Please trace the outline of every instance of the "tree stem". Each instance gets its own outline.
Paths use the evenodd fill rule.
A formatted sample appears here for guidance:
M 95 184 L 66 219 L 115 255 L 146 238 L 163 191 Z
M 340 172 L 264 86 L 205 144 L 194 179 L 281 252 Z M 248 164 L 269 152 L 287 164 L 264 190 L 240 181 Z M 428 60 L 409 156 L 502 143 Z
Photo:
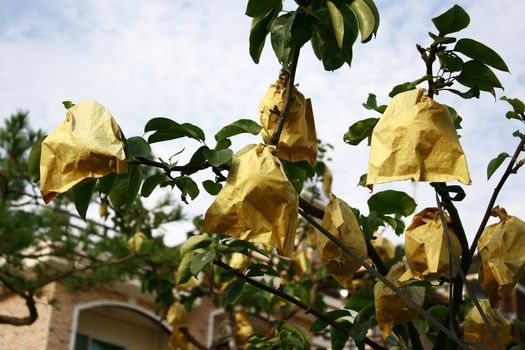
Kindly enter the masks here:
M 287 82 L 285 97 L 283 103 L 282 109 L 279 114 L 277 122 L 276 128 L 270 139 L 270 145 L 277 145 L 279 141 L 286 119 L 288 115 L 293 102 L 294 81 L 300 52 L 300 47 L 295 48 L 290 67 L 290 70 Z

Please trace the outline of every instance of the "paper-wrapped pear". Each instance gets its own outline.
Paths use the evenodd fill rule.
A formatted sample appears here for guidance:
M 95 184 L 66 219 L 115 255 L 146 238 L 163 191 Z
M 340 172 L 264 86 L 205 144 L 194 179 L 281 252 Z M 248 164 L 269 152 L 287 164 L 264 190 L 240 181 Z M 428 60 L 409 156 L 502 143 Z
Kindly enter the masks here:
M 375 239 L 371 240 L 373 246 L 376 250 L 380 257 L 384 260 L 389 260 L 394 259 L 395 255 L 395 247 L 392 241 L 382 235 L 383 234 L 374 233 Z
M 364 235 L 354 214 L 350 206 L 345 202 L 332 194 L 329 203 L 325 209 L 322 224 L 323 227 L 343 243 L 363 258 L 367 258 L 367 249 Z M 354 272 L 360 268 L 361 264 L 345 253 L 324 235 L 319 232 L 318 236 L 317 249 L 322 262 L 326 268 L 328 273 L 332 275 L 338 282 L 342 286 L 347 289 L 352 290 L 352 281 Z
M 489 326 L 492 332 L 488 331 L 484 321 L 478 309 L 474 307 L 469 311 L 461 325 L 463 332 L 463 340 L 468 343 L 478 343 L 479 345 L 468 348 L 474 350 L 497 350 L 504 349 L 510 339 L 511 326 L 509 321 L 505 320 L 497 310 L 490 308 L 489 301 L 485 299 L 479 300 L 481 308 L 487 317 L 489 322 Z
M 407 262 L 409 267 L 406 273 L 401 277 L 400 281 L 405 281 L 411 279 L 431 279 L 450 275 L 450 265 L 454 266 L 449 257 L 449 246 L 446 233 L 444 229 L 438 208 L 426 208 L 414 216 L 412 223 L 407 228 L 405 232 L 405 253 Z M 447 230 L 455 258 L 458 263 L 461 250 L 461 246 L 457 237 L 454 233 L 450 225 L 450 218 L 444 213 L 445 220 L 447 223 Z
M 236 237 L 253 242 L 262 243 L 275 247 L 280 254 L 291 258 L 293 249 L 298 218 L 298 196 L 293 186 L 286 177 L 282 164 L 272 153 L 272 147 L 260 144 L 245 147 L 234 156 L 228 177 L 223 187 L 205 215 L 203 231 L 221 233 Z
M 516 217 L 508 215 L 504 209 L 498 207 L 493 210 L 493 215 L 499 216 L 501 222 L 486 227 L 478 242 L 478 251 L 481 259 L 481 263 L 479 275 L 479 282 L 489 297 L 492 307 L 498 307 L 503 298 L 514 288 L 525 271 L 525 222 Z
M 428 97 L 425 89 L 416 89 L 397 94 L 392 100 L 375 127 L 372 134 L 367 180 L 367 185 L 392 181 L 407 180 L 429 182 L 446 182 L 456 180 L 469 185 L 471 180 L 467 166 L 466 158 L 460 144 L 447 107 Z
M 278 158 L 293 162 L 306 161 L 312 165 L 315 163 L 317 155 L 317 140 L 311 100 L 306 98 L 293 86 L 291 106 L 287 115 L 285 122 L 277 147 L 275 154 Z M 271 137 L 276 129 L 279 116 L 276 112 L 282 110 L 286 92 L 286 86 L 288 78 L 288 74 L 281 74 L 280 78 L 273 84 L 270 87 L 259 106 L 260 120 L 263 127 L 261 134 L 265 143 L 269 145 Z
M 60 194 L 65 192 L 86 180 L 99 178 L 113 172 L 122 173 L 127 171 L 124 148 L 119 127 L 111 115 L 110 111 L 95 101 L 86 100 L 79 103 L 68 109 L 66 113 L 66 120 L 51 132 L 42 143 L 40 163 L 40 187 L 44 201 L 48 203 Z
M 418 313 L 412 308 L 391 289 L 379 280 L 374 287 L 374 297 L 376 314 L 376 318 L 378 322 L 383 339 L 386 339 L 391 332 L 394 326 L 398 324 L 402 324 L 414 319 Z M 399 278 L 406 270 L 405 266 L 401 261 L 393 266 L 385 277 L 403 291 L 417 304 L 422 305 L 425 295 L 425 287 L 411 286 L 405 287 L 399 282 Z

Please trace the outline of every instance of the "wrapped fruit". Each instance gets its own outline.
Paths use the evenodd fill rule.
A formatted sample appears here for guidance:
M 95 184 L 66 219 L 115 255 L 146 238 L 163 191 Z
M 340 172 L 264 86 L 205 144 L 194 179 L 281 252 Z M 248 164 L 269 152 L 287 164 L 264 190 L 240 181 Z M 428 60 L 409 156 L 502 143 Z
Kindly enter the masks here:
M 42 142 L 40 164 L 40 187 L 44 201 L 48 203 L 60 194 L 65 192 L 84 181 L 99 178 L 113 172 L 122 173 L 127 172 L 124 149 L 120 129 L 107 109 L 95 101 L 82 101 L 67 110 L 66 120 L 50 133 Z
M 275 247 L 280 254 L 291 258 L 293 249 L 298 218 L 298 196 L 292 184 L 288 181 L 281 163 L 272 153 L 272 147 L 263 145 L 250 145 L 238 152 L 234 157 L 226 183 L 206 213 L 203 227 L 203 231 L 222 233 L 245 240 L 266 244 Z
M 515 286 L 525 271 L 525 222 L 516 217 L 508 215 L 503 208 L 495 207 L 492 214 L 499 217 L 500 222 L 486 227 L 479 240 L 477 246 L 481 261 L 479 276 L 479 280 L 482 287 L 488 295 L 492 307 L 498 307 L 501 301 Z
M 325 210 L 322 225 L 325 229 L 360 256 L 366 259 L 367 255 L 367 250 L 364 235 L 356 219 L 350 206 L 342 200 L 338 199 L 335 195 L 330 195 L 330 201 Z M 322 262 L 328 271 L 338 282 L 342 286 L 347 289 L 352 290 L 352 281 L 354 272 L 358 270 L 361 264 L 345 253 L 331 241 L 321 233 L 318 233 L 318 238 L 317 249 Z
M 426 208 L 414 216 L 412 223 L 406 230 L 405 235 L 405 253 L 407 262 L 409 266 L 406 273 L 401 276 L 400 281 L 405 281 L 411 279 L 420 279 L 425 278 L 430 279 L 445 275 L 449 276 L 451 264 L 449 253 L 449 243 L 442 222 L 438 208 Z M 459 241 L 450 226 L 450 219 L 445 213 L 444 217 L 447 223 L 447 230 L 453 249 L 453 253 L 455 257 L 455 261 L 459 262 L 459 258 L 461 251 L 461 246 Z
M 317 140 L 314 121 L 312 107 L 310 99 L 306 99 L 294 86 L 292 94 L 291 106 L 287 115 L 285 122 L 277 147 L 275 154 L 278 158 L 293 162 L 306 161 L 312 165 L 315 163 L 317 155 Z M 272 84 L 260 104 L 259 110 L 261 123 L 263 127 L 261 134 L 265 143 L 268 145 L 277 125 L 278 115 L 282 110 L 286 92 L 286 87 L 289 76 L 285 73 L 281 73 L 279 80 Z
M 386 339 L 391 332 L 394 326 L 398 324 L 402 324 L 414 319 L 418 313 L 412 308 L 391 289 L 382 282 L 378 281 L 374 287 L 374 297 L 376 314 L 376 318 L 378 322 L 383 339 Z M 399 281 L 399 277 L 406 272 L 405 264 L 400 262 L 393 266 L 385 277 L 404 292 L 417 304 L 422 305 L 425 297 L 425 287 L 413 286 L 404 287 Z
M 382 235 L 375 232 L 374 237 L 376 238 L 371 241 L 373 246 L 383 260 L 389 260 L 394 259 L 395 255 L 395 247 L 391 240 L 390 240 Z
M 468 343 L 477 343 L 480 345 L 471 347 L 469 348 L 473 350 L 490 349 L 495 350 L 504 349 L 510 339 L 510 333 L 511 327 L 510 322 L 504 319 L 497 310 L 490 307 L 488 300 L 482 299 L 478 301 L 489 322 L 488 326 L 493 332 L 489 331 L 478 309 L 474 307 L 469 311 L 461 325 L 463 332 L 463 340 Z
M 397 94 L 392 100 L 377 124 L 373 130 L 368 167 L 367 185 L 409 179 L 414 181 L 443 182 L 457 180 L 466 184 L 471 183 L 465 156 L 460 144 L 447 107 L 438 103 L 429 97 L 424 89 L 416 89 Z

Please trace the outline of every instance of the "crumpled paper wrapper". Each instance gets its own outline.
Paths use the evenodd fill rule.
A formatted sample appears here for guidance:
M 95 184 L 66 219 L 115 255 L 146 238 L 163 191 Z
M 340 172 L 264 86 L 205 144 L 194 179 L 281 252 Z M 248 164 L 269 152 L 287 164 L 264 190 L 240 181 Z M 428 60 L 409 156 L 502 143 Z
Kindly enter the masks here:
M 482 310 L 483 310 L 489 321 L 489 325 L 495 335 L 497 342 L 496 342 L 486 328 L 484 320 L 476 307 L 474 307 L 469 311 L 461 325 L 463 332 L 463 340 L 468 343 L 482 343 L 489 346 L 488 348 L 480 346 L 474 346 L 469 348 L 473 350 L 482 350 L 490 349 L 497 350 L 504 349 L 510 339 L 511 325 L 509 321 L 505 320 L 497 310 L 490 308 L 489 301 L 485 299 L 481 299 L 479 302 Z
M 180 328 L 181 327 L 175 327 L 168 341 L 168 349 L 171 350 L 191 350 L 194 348 L 193 347 L 190 341 L 185 337 Z
M 273 156 L 271 146 L 259 145 L 248 145 L 234 156 L 227 181 L 206 213 L 203 228 L 204 232 L 213 232 L 227 234 L 241 239 L 270 245 L 276 248 L 278 253 L 286 257 L 291 257 L 293 249 L 298 218 L 298 196 L 293 186 L 287 178 L 279 159 Z
M 414 216 L 414 218 L 412 222 L 405 232 L 405 252 L 406 258 L 409 268 L 406 273 L 401 276 L 400 280 L 401 282 L 413 279 L 432 279 L 441 276 L 449 276 L 449 270 L 451 262 L 449 258 L 449 248 L 447 238 L 443 227 L 438 208 L 426 208 Z M 450 219 L 448 215 L 444 214 L 447 225 L 447 229 L 457 261 L 459 262 L 459 258 L 461 251 L 461 246 L 457 237 L 450 226 Z
M 481 263 L 479 275 L 479 281 L 483 289 L 488 294 L 492 308 L 498 307 L 503 298 L 513 289 L 525 271 L 525 222 L 516 217 L 508 215 L 504 209 L 497 207 L 493 209 L 492 215 L 500 217 L 500 222 L 486 227 L 478 242 L 478 251 L 481 259 Z
M 234 320 L 236 324 L 236 336 L 238 340 L 244 344 L 246 344 L 248 338 L 254 333 L 254 329 L 249 321 L 247 313 L 244 311 L 235 311 L 234 314 Z
M 373 246 L 383 260 L 390 260 L 395 258 L 395 247 L 391 240 L 378 233 L 374 234 L 375 239 L 371 240 Z
M 353 213 L 351 208 L 347 203 L 331 194 L 329 203 L 325 209 L 322 224 L 323 227 L 348 247 L 354 251 L 363 258 L 367 258 L 367 249 L 364 235 Z M 328 273 L 332 275 L 340 285 L 349 290 L 353 290 L 353 286 L 352 281 L 354 272 L 360 268 L 361 264 L 345 253 L 325 236 L 321 233 L 318 233 L 318 237 L 317 250 L 323 264 L 326 268 Z
M 286 118 L 284 125 L 275 154 L 278 158 L 293 162 L 306 161 L 312 165 L 315 163 L 317 155 L 317 141 L 311 101 L 310 99 L 305 99 L 303 95 L 294 87 L 292 105 Z M 260 120 L 263 127 L 261 134 L 265 143 L 269 145 L 270 139 L 276 128 L 279 115 L 272 112 L 276 106 L 278 111 L 282 111 L 288 77 L 286 74 L 281 74 L 279 79 L 276 83 L 271 85 L 259 106 L 260 116 Z
M 166 321 L 173 327 L 188 327 L 187 314 L 185 307 L 180 302 L 176 302 L 171 305 L 168 311 L 166 317 Z
M 81 102 L 66 111 L 66 121 L 61 124 L 46 137 L 42 144 L 40 166 L 40 187 L 44 201 L 48 203 L 60 194 L 65 192 L 86 180 L 99 178 L 113 172 L 122 173 L 128 172 L 125 160 L 124 148 L 119 127 L 108 110 L 96 101 L 87 100 Z
M 375 302 L 376 318 L 378 322 L 383 339 L 386 339 L 391 333 L 394 326 L 398 324 L 402 324 L 414 319 L 418 313 L 412 308 L 392 290 L 379 280 L 374 287 L 374 298 Z M 425 288 L 418 286 L 403 287 L 398 278 L 406 271 L 405 264 L 399 262 L 393 266 L 385 277 L 407 294 L 417 304 L 422 305 L 425 297 Z
M 471 180 L 467 166 L 466 159 L 446 106 L 440 104 L 427 96 L 426 89 L 417 89 L 398 94 L 394 97 L 377 124 L 373 130 L 368 167 L 367 185 L 393 181 L 406 180 L 430 182 L 445 182 L 457 180 L 465 184 L 470 184 Z

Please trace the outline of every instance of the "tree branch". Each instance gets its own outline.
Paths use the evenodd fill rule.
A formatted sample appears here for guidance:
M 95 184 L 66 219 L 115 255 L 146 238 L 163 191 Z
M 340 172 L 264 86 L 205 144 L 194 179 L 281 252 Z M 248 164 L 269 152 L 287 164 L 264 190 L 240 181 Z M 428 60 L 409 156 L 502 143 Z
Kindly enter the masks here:
M 201 350 L 210 350 L 210 349 L 196 339 L 189 331 L 187 327 L 181 327 L 179 328 L 184 337 L 198 349 Z
M 470 258 L 473 257 L 477 248 L 477 244 L 486 226 L 496 200 L 501 190 L 509 176 L 514 172 L 513 168 L 520 154 L 523 150 L 525 145 L 525 134 L 521 139 L 513 155 L 511 160 L 508 165 L 500 180 L 494 190 L 492 195 L 490 199 L 486 210 L 479 227 L 476 233 L 476 235 L 470 247 L 469 254 Z
M 302 309 L 308 314 L 309 313 L 325 322 L 334 328 L 346 333 L 348 333 L 350 330 L 328 317 L 323 313 L 316 309 L 307 305 L 300 300 L 280 290 L 268 286 L 243 274 L 243 273 L 235 269 L 218 259 L 214 259 L 214 264 L 222 268 L 227 271 L 232 271 L 237 277 L 242 279 L 246 282 L 260 289 L 270 293 L 290 302 Z M 374 349 L 381 350 L 385 350 L 383 347 L 368 338 L 365 338 L 364 342 Z
M 275 131 L 274 132 L 270 139 L 270 145 L 277 145 L 279 141 L 284 125 L 286 119 L 293 102 L 294 81 L 297 68 L 298 60 L 300 51 L 299 47 L 294 50 L 292 61 L 290 68 L 290 72 L 288 77 L 286 89 L 285 96 L 282 109 L 279 114 Z M 284 75 L 289 73 L 283 71 Z
M 377 271 L 360 256 L 349 248 L 336 238 L 322 226 L 313 219 L 302 210 L 298 212 L 317 229 L 324 235 L 340 248 L 340 249 L 362 265 L 369 273 L 378 279 L 391 289 L 421 316 L 427 320 L 439 330 L 446 334 L 451 339 L 463 348 L 468 349 L 468 346 L 460 339 L 459 339 L 455 333 L 445 327 L 431 315 L 411 299 L 408 295 Z

